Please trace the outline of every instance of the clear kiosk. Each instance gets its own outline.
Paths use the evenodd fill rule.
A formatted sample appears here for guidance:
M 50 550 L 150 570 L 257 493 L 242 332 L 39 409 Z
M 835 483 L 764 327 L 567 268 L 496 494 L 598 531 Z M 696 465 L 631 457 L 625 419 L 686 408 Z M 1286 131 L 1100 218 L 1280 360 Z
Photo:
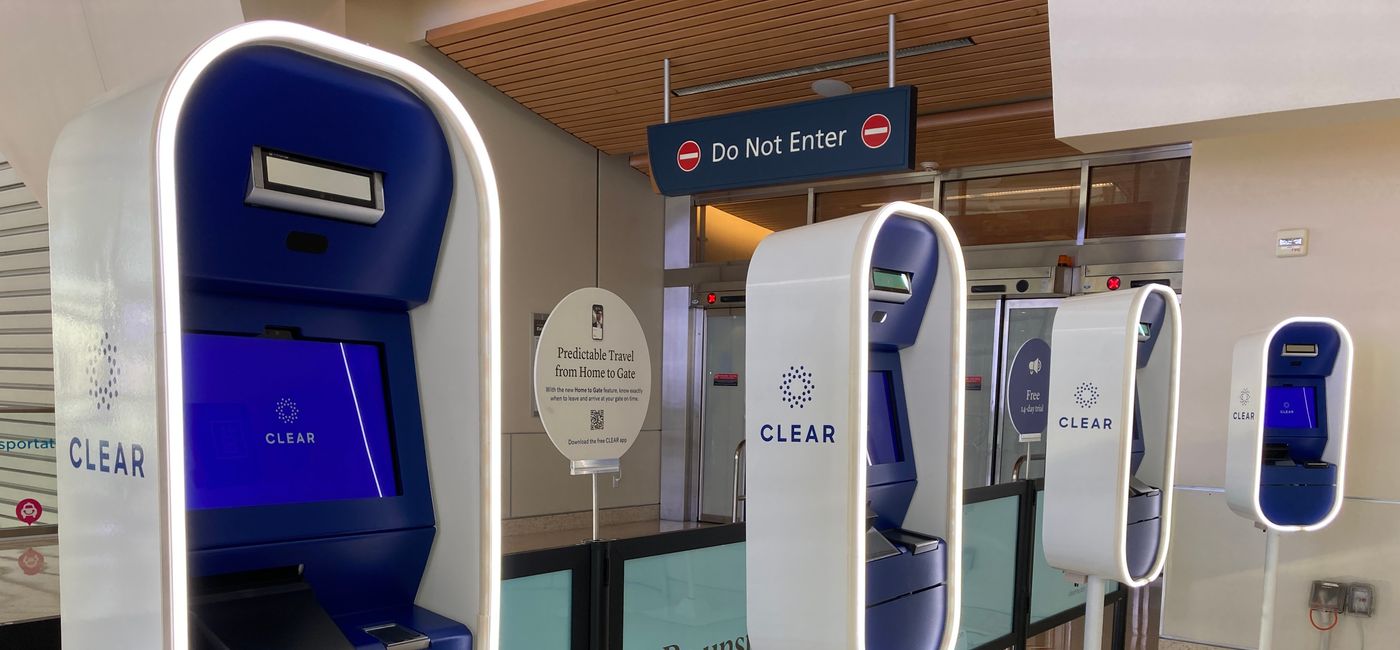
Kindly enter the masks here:
M 1180 358 L 1180 313 L 1175 294 L 1167 287 L 1151 284 L 1132 290 L 1068 298 L 1059 307 L 1053 324 L 1044 503 L 1044 553 L 1049 564 L 1065 572 L 1069 579 L 1087 584 L 1085 649 L 1099 648 L 1105 578 L 1138 588 L 1155 579 L 1165 563 L 1170 532 Z
M 260 21 L 231 28 L 197 48 L 170 79 L 106 99 L 71 122 L 57 143 L 49 176 L 57 419 L 60 442 L 62 633 L 66 648 L 496 648 L 499 583 L 499 345 L 498 212 L 495 183 L 482 140 L 460 103 L 438 80 L 406 60 L 302 26 Z
M 1260 650 L 1271 649 L 1279 533 L 1321 530 L 1333 521 L 1342 509 L 1353 355 L 1352 339 L 1343 324 L 1330 318 L 1296 317 L 1282 321 L 1269 330 L 1251 333 L 1239 339 L 1234 348 L 1227 447 L 1226 494 L 1230 508 L 1266 532 L 1263 604 L 1260 633 Z
M 747 292 L 746 397 L 747 501 L 747 601 L 749 634 L 756 645 L 771 650 L 930 650 L 951 648 L 957 639 L 961 581 L 962 452 L 966 290 L 960 244 L 947 221 L 937 212 L 909 203 L 892 203 L 878 210 L 776 233 L 762 241 L 750 264 Z

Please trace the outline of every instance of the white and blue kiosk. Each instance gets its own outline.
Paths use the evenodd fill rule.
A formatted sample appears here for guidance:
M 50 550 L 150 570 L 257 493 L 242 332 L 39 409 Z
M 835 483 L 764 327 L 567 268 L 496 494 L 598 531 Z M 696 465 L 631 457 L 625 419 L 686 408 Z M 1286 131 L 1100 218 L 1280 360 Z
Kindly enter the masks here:
M 1180 365 L 1181 320 L 1176 294 L 1163 285 L 1149 284 L 1136 289 L 1068 298 L 1058 308 L 1053 325 L 1044 494 L 1043 544 L 1046 560 L 1072 581 L 1086 585 L 1085 650 L 1099 648 L 1106 578 L 1135 588 L 1145 585 L 1159 576 L 1166 559 L 1170 532 Z
M 1340 513 L 1343 501 L 1353 356 L 1353 345 L 1349 332 L 1339 321 L 1322 317 L 1292 317 L 1268 329 L 1247 334 L 1237 341 L 1233 354 L 1226 469 L 1226 498 L 1231 509 L 1266 532 L 1263 601 L 1260 632 L 1260 650 L 1271 649 L 1280 533 L 1315 531 L 1328 526 Z
M 71 122 L 57 143 L 49 176 L 57 419 L 60 442 L 62 636 L 72 648 L 497 648 L 499 577 L 499 229 L 495 180 L 480 136 L 458 100 L 439 81 L 408 60 L 288 22 L 254 22 L 224 31 L 195 50 L 170 79 L 106 99 Z
M 878 210 L 775 233 L 761 242 L 750 263 L 747 291 L 746 394 L 748 630 L 756 646 L 772 650 L 944 650 L 956 644 L 961 599 L 963 398 L 965 354 L 966 285 L 961 246 L 946 219 L 935 211 L 910 203 L 892 203 Z

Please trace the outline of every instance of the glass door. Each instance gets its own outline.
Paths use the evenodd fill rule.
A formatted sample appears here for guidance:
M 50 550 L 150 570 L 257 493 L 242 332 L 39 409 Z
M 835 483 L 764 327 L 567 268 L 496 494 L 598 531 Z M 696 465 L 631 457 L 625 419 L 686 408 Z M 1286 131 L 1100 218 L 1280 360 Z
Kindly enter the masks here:
M 700 504 L 701 521 L 729 524 L 733 514 L 735 453 L 737 446 L 744 438 L 744 390 L 745 318 L 743 309 L 707 309 L 705 313 L 703 347 L 701 431 Z
M 1002 299 L 969 301 L 967 317 L 964 443 L 964 488 L 971 488 L 991 485 L 993 481 L 993 463 L 995 447 L 995 423 L 998 405 L 998 339 L 1000 328 Z
M 998 415 L 995 424 L 996 465 L 995 482 L 1002 483 L 1017 480 L 1041 478 L 1044 474 L 1044 449 L 1043 432 L 1025 433 L 1018 431 L 1011 421 L 1008 398 L 1003 397 L 999 400 Z M 1002 328 L 1002 342 L 998 367 L 999 380 L 1005 385 L 1017 353 L 1029 340 L 1039 339 L 1052 346 L 1051 335 L 1055 314 L 1062 298 L 1043 299 L 1006 300 Z

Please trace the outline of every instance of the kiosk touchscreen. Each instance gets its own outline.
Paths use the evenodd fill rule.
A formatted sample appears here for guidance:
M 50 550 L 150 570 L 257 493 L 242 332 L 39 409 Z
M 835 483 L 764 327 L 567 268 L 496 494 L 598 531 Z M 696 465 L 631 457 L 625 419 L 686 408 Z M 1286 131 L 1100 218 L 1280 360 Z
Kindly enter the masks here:
M 777 233 L 762 241 L 749 268 L 747 366 L 753 378 L 746 389 L 748 630 L 756 645 L 782 650 L 941 650 L 956 642 L 960 602 L 962 397 L 966 295 L 960 245 L 945 219 L 936 212 L 908 203 L 891 203 L 880 210 Z
M 407 61 L 340 38 L 288 23 L 259 22 L 231 28 L 195 50 L 172 79 L 108 99 L 71 122 L 56 145 L 50 177 L 58 427 L 72 434 L 58 477 L 64 494 L 62 620 L 65 648 L 360 649 L 495 649 L 499 586 L 499 453 L 497 215 L 494 181 L 479 135 L 456 99 L 428 73 Z
M 1342 505 L 1352 362 L 1352 341 L 1343 324 L 1328 318 L 1289 318 L 1267 331 L 1256 332 L 1241 338 L 1234 349 L 1227 451 L 1226 493 L 1231 510 L 1265 528 L 1283 532 L 1321 529 L 1336 517 Z
M 1180 357 L 1180 317 L 1176 294 L 1162 285 L 1148 285 L 1136 289 L 1066 299 L 1058 309 L 1053 323 L 1044 505 L 1044 549 L 1047 562 L 1077 582 L 1087 582 L 1089 602 L 1102 601 L 1104 578 L 1139 588 L 1156 578 L 1165 562 L 1170 529 Z M 1087 629 L 1092 629 L 1102 615 L 1102 607 L 1088 607 Z M 1088 635 L 1085 648 L 1098 648 L 1098 635 Z

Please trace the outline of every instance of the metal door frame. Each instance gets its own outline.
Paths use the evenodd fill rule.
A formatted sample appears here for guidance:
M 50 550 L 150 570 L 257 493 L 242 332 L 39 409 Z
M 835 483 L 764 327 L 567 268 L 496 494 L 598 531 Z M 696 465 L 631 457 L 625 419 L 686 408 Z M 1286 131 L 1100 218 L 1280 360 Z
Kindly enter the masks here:
M 992 365 L 990 375 L 983 380 L 990 382 L 987 398 L 990 402 L 990 409 L 989 429 L 986 433 L 990 443 L 989 447 L 988 470 L 986 476 L 982 477 L 985 483 L 976 487 L 993 486 L 996 473 L 997 428 L 1000 412 L 999 406 L 1001 402 L 999 392 L 1002 385 L 1000 378 L 1000 352 L 1003 345 L 1003 322 L 1005 313 L 1002 306 L 1006 299 L 1003 295 L 993 299 L 969 300 L 966 305 L 969 311 L 976 309 L 980 310 L 989 309 L 993 310 L 993 326 L 991 359 Z
M 732 523 L 729 517 L 714 515 L 706 515 L 704 493 L 706 479 L 705 442 L 706 433 L 705 424 L 705 397 L 710 374 L 707 351 L 709 338 L 708 316 L 713 315 L 745 316 L 746 307 L 730 307 L 728 308 L 696 308 L 699 317 L 698 356 L 698 385 L 695 391 L 695 412 L 698 470 L 696 494 L 696 522 L 727 524 Z M 741 373 L 740 382 L 742 387 L 746 371 Z M 741 431 L 741 441 L 747 432 Z

